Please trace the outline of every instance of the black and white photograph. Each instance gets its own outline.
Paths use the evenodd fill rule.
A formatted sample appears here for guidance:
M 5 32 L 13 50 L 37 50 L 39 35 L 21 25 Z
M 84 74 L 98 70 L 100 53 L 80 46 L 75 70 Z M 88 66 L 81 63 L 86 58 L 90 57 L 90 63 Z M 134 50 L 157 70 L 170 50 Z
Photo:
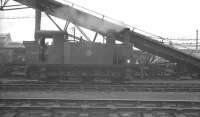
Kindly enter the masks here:
M 200 29 L 200 0 L 0 0 L 0 117 L 200 117 Z

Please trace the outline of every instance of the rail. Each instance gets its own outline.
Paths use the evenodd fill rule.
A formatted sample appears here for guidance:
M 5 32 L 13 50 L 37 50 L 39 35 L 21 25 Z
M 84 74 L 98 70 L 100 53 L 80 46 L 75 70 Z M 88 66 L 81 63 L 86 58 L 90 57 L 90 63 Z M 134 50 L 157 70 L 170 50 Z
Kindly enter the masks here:
M 147 83 L 141 84 L 143 83 L 122 84 L 121 85 L 105 84 L 88 84 L 72 83 L 74 84 L 68 83 L 49 84 L 43 83 L 38 84 L 40 83 L 34 84 L 29 83 L 25 84 L 0 84 L 1 91 L 81 91 L 98 92 L 96 91 L 103 92 L 127 92 L 200 92 L 200 88 L 199 84 L 181 83 L 169 83 L 171 84 L 165 83 L 167 84 L 159 83 Z
M 8 117 L 25 116 L 53 116 L 57 115 L 62 116 L 66 115 L 77 116 L 85 115 L 86 116 L 90 115 L 103 116 L 108 116 L 113 115 L 118 116 L 127 117 L 127 115 L 131 116 L 148 117 L 151 115 L 151 117 L 165 116 L 170 117 L 177 117 L 181 116 L 188 117 L 199 117 L 200 115 L 199 110 L 200 112 L 200 103 L 198 102 L 182 101 L 146 101 L 136 100 L 132 101 L 128 100 L 70 100 L 64 99 L 66 100 L 52 99 L 25 99 L 21 98 L 23 99 L 1 99 L 0 102 L 0 109 L 1 115 L 5 116 L 6 115 L 11 115 Z

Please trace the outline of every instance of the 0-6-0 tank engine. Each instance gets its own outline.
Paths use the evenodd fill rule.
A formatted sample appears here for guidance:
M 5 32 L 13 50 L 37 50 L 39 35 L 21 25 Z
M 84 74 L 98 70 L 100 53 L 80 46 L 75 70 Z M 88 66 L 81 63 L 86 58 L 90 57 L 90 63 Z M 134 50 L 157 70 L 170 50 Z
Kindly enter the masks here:
M 36 33 L 37 41 L 24 41 L 24 46 L 25 66 L 25 74 L 28 79 L 34 79 L 48 81 L 74 82 L 101 83 L 127 83 L 139 79 L 155 79 L 159 78 L 166 79 L 181 79 L 184 77 L 178 76 L 184 74 L 178 72 L 175 68 L 175 64 L 171 63 L 159 64 L 158 62 L 162 60 L 167 61 L 151 54 L 146 53 L 138 50 L 133 50 L 132 46 L 128 43 L 120 44 L 115 44 L 114 38 L 110 38 L 106 43 L 99 43 L 89 42 L 77 37 L 75 42 L 68 39 L 68 33 L 60 31 L 39 31 Z M 1 70 L 4 71 L 2 75 L 9 72 L 11 73 L 15 70 L 12 64 L 5 70 Z

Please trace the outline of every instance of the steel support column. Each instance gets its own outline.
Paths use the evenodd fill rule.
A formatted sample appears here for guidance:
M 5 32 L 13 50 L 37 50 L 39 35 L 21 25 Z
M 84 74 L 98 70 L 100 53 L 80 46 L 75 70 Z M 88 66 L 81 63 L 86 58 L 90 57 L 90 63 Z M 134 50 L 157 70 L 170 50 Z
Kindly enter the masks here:
M 94 37 L 93 42 L 95 42 L 98 35 L 98 33 L 96 32 Z
M 37 42 L 38 38 L 36 36 L 36 32 L 39 31 L 40 31 L 41 27 L 41 11 L 37 10 L 35 10 L 35 39 Z

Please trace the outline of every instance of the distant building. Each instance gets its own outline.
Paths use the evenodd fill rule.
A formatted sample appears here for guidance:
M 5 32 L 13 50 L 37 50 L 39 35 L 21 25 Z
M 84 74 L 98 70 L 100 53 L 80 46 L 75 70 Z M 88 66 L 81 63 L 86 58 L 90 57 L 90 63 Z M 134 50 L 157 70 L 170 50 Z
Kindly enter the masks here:
M 4 47 L 9 48 L 24 48 L 24 47 L 23 43 L 14 42 L 10 42 Z
M 0 64 L 3 63 L 18 63 L 22 62 L 20 63 L 24 62 L 25 55 L 25 51 L 24 47 L 22 43 L 12 42 L 12 40 L 10 34 L 0 34 Z
M 0 47 L 4 47 L 8 45 L 9 42 L 11 42 L 11 37 L 9 33 L 3 33 L 1 34 L 0 32 Z
M 11 37 L 10 33 L 0 33 L 0 47 L 9 48 L 23 48 L 24 47 L 22 43 L 14 42 L 13 43 Z

